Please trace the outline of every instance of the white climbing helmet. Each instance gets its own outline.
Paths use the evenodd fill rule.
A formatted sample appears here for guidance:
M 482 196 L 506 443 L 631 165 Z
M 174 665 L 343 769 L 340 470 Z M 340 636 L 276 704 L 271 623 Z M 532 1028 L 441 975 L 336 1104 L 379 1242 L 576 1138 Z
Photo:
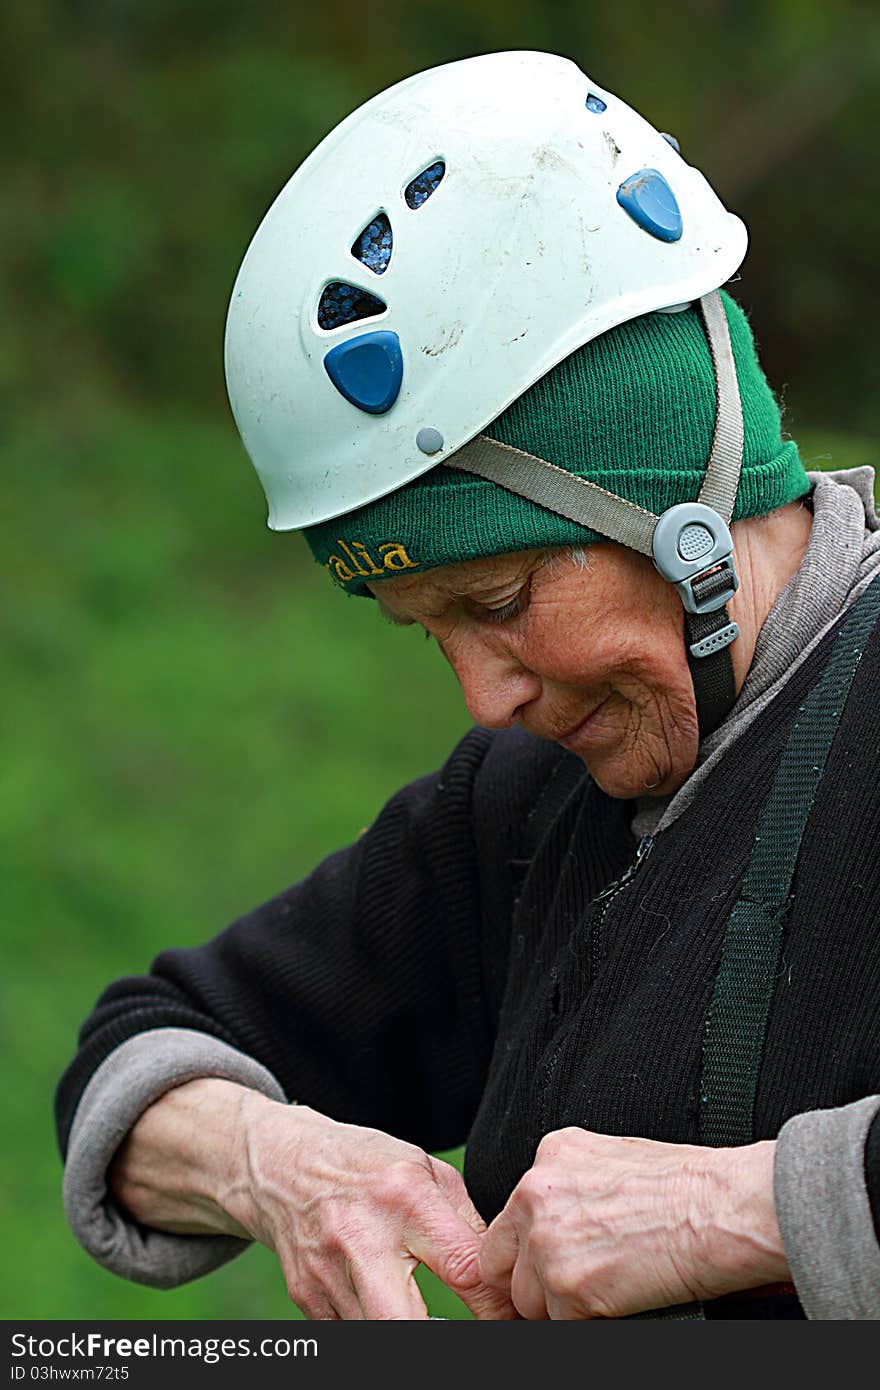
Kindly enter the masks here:
M 413 76 L 368 101 L 333 130 L 294 174 L 265 216 L 245 256 L 232 293 L 226 332 L 226 377 L 233 414 L 269 501 L 269 527 L 284 531 L 328 520 L 390 493 L 452 455 L 565 356 L 620 322 L 699 299 L 728 280 L 745 257 L 745 225 L 726 210 L 706 181 L 651 124 L 560 56 L 535 52 L 505 52 L 459 61 Z

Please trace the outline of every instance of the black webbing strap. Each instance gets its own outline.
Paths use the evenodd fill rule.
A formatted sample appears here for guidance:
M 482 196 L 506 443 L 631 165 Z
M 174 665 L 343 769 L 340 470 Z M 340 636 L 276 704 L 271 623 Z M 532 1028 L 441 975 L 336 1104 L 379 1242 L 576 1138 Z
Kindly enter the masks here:
M 713 612 L 694 614 L 685 611 L 685 642 L 688 663 L 694 688 L 700 741 L 715 730 L 730 711 L 736 699 L 736 691 L 730 646 L 726 645 L 717 652 L 701 657 L 694 656 L 690 649 L 693 644 L 702 641 L 731 624 L 727 608 L 723 607 Z
M 772 996 L 779 969 L 785 917 L 800 844 L 847 697 L 866 642 L 880 614 L 880 580 L 874 580 L 852 608 L 835 636 L 826 670 L 800 708 L 757 823 L 754 843 L 738 899 L 726 925 L 720 963 L 706 1020 L 700 1092 L 700 1141 L 711 1146 L 743 1145 L 753 1141 L 754 1104 Z
M 684 617 L 686 654 L 694 688 L 700 741 L 715 730 L 730 711 L 737 698 L 731 653 L 729 643 L 708 655 L 695 656 L 691 649 L 696 643 L 702 642 L 731 625 L 729 614 L 726 606 L 711 612 L 694 614 L 685 609 Z M 729 575 L 725 569 L 720 569 L 692 581 L 692 588 L 695 598 L 703 603 L 730 590 Z

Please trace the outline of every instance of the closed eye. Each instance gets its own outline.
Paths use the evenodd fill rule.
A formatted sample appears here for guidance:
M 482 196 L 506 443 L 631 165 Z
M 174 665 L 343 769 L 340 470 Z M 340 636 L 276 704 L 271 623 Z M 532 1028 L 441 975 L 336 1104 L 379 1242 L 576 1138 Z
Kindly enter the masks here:
M 530 584 L 526 583 L 510 600 L 498 606 L 490 606 L 478 603 L 472 599 L 465 600 L 470 615 L 480 622 L 492 625 L 505 623 L 511 621 L 522 614 L 528 606 Z

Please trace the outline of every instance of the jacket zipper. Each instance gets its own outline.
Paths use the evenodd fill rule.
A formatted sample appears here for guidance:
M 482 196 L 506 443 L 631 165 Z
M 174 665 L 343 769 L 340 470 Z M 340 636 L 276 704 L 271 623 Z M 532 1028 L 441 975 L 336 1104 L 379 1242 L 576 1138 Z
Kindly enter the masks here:
M 593 899 L 592 908 L 601 903 L 600 912 L 590 927 L 590 942 L 589 953 L 593 976 L 599 963 L 598 952 L 606 919 L 613 902 L 631 883 L 648 856 L 654 844 L 654 836 L 646 835 L 640 839 L 635 856 L 622 874 Z M 552 1081 L 558 1064 L 564 1038 L 568 1032 L 567 1027 L 563 1033 L 557 1032 L 552 1055 L 542 1068 L 543 1074 L 541 1089 L 541 1131 L 546 1134 Z

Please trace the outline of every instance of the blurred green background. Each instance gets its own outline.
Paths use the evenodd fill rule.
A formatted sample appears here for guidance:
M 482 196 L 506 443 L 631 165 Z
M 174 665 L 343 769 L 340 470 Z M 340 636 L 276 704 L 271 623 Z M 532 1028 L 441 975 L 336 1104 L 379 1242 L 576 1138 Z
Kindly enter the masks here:
M 3 1318 L 292 1316 L 273 1258 L 261 1249 L 188 1288 L 161 1294 L 103 1273 L 74 1245 L 61 1216 L 50 1098 L 84 1016 L 111 977 L 144 969 L 160 947 L 198 942 L 308 870 L 318 858 L 356 834 L 396 786 L 437 764 L 468 723 L 449 674 L 434 649 L 334 591 L 299 539 L 267 532 L 263 498 L 228 416 L 220 361 L 229 286 L 258 219 L 295 166 L 333 124 L 379 89 L 425 66 L 500 48 L 539 48 L 563 53 L 679 139 L 684 152 L 751 227 L 752 249 L 734 291 L 751 314 L 767 372 L 812 467 L 875 462 L 878 418 L 876 131 L 880 125 L 880 16 L 874 4 L 697 0 L 671 5 L 520 0 L 387 0 L 376 8 L 339 0 L 312 5 L 209 0 L 10 0 L 0 21 L 3 188 L 0 200 L 0 373 L 5 573 L 0 608 L 4 697 L 0 813 L 0 928 L 2 932 Z M 444 1292 L 426 1280 L 431 1310 L 456 1315 Z

